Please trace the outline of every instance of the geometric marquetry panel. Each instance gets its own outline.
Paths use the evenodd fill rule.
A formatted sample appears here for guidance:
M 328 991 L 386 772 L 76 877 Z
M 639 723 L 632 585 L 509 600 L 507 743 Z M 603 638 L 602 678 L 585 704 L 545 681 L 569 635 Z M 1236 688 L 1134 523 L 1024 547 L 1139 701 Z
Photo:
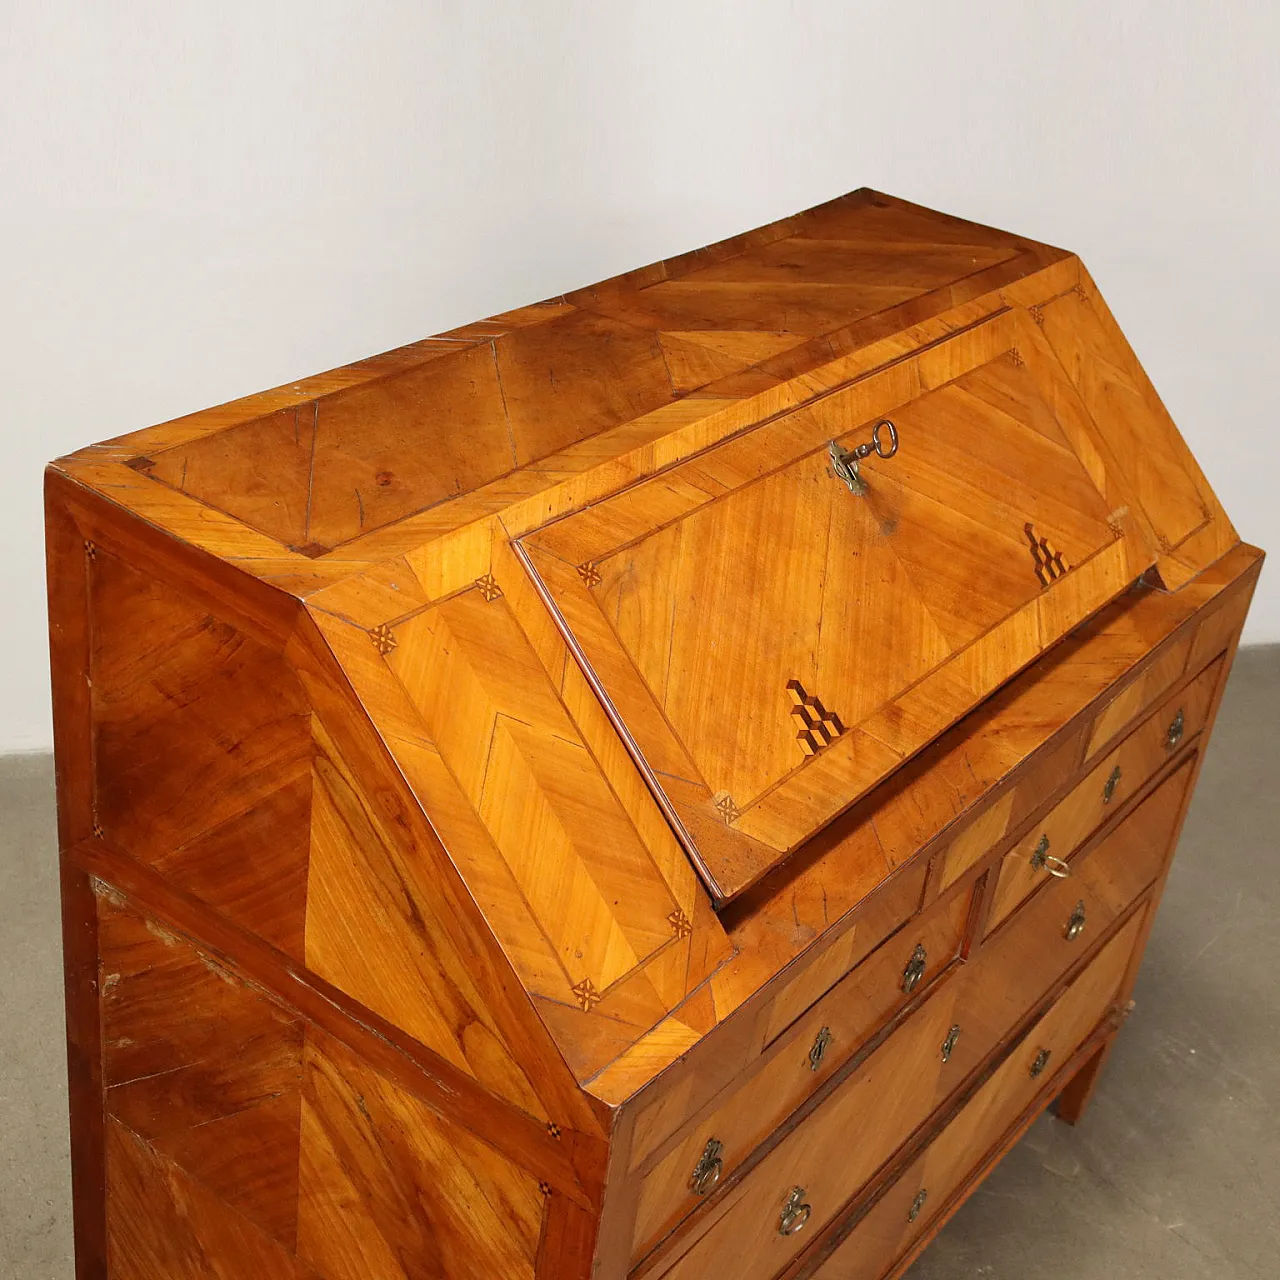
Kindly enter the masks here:
M 945 359 L 918 359 L 840 391 L 692 463 L 529 537 L 527 551 L 651 767 L 654 786 L 678 777 L 667 797 L 695 834 L 713 813 L 734 829 L 722 857 L 714 846 L 699 849 L 718 896 L 731 896 L 769 865 L 770 855 L 733 844 L 747 839 L 785 854 L 1086 615 L 1120 592 L 1155 556 L 1155 547 L 1125 534 L 1127 514 L 1096 461 L 1087 416 L 1024 321 L 1006 315 L 949 340 Z M 900 443 L 891 458 L 872 454 L 861 463 L 863 490 L 855 495 L 833 472 L 826 441 L 838 438 L 846 450 L 868 439 L 877 416 L 892 416 Z

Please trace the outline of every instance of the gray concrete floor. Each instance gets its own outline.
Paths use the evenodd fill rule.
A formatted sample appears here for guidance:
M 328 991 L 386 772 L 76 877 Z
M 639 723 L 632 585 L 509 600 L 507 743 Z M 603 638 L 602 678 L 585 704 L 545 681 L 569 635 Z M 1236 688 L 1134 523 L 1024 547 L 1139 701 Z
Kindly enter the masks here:
M 1238 659 L 1137 991 L 1138 1008 L 1117 1046 L 1090 1113 L 1076 1130 L 1042 1117 L 910 1272 L 910 1280 L 1105 1280 L 1155 1278 L 1162 1280 L 1273 1280 L 1280 1275 L 1280 812 L 1280 647 L 1245 650 Z M 45 756 L 0 758 L 0 1276 L 7 1280 L 68 1280 L 72 1276 L 50 760 Z

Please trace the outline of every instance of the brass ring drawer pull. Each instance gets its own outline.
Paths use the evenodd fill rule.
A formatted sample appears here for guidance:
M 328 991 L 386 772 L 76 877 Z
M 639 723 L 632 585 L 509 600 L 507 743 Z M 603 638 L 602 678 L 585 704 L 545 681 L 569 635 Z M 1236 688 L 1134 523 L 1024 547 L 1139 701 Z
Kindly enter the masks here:
M 1185 717 L 1183 708 L 1179 708 L 1174 718 L 1167 729 L 1165 739 L 1166 750 L 1173 751 L 1182 740 L 1185 730 Z
M 812 1212 L 811 1206 L 804 1201 L 805 1191 L 800 1187 L 794 1187 L 784 1206 L 779 1221 L 778 1233 L 782 1236 L 792 1236 L 801 1231 L 808 1221 Z
M 1083 933 L 1087 924 L 1085 904 L 1082 899 L 1076 905 L 1068 921 L 1064 936 L 1067 941 L 1076 941 Z
M 908 1215 L 908 1222 L 913 1223 L 918 1219 L 928 1199 L 928 1190 L 922 1188 L 917 1194 L 912 1203 Z
M 827 1050 L 832 1042 L 833 1037 L 829 1027 L 824 1026 L 819 1031 L 809 1052 L 808 1059 L 810 1071 L 818 1072 Z
M 1050 843 L 1048 835 L 1042 835 L 1030 859 L 1032 867 L 1038 870 L 1047 870 L 1053 877 L 1061 879 L 1069 878 L 1071 874 L 1071 869 L 1065 861 L 1048 853 Z
M 855 496 L 864 496 L 868 489 L 859 472 L 859 462 L 873 453 L 883 459 L 891 458 L 897 453 L 899 440 L 895 424 L 888 419 L 881 419 L 873 428 L 872 440 L 847 451 L 834 440 L 829 441 L 828 450 L 833 472 L 849 489 Z M 887 433 L 882 439 L 882 430 Z
M 723 1171 L 722 1151 L 724 1145 L 718 1140 L 712 1137 L 708 1142 L 690 1178 L 689 1189 L 699 1196 L 706 1196 L 718 1182 Z
M 927 964 L 927 951 L 922 944 L 917 944 L 903 972 L 901 988 L 904 993 L 911 994 L 919 984 L 925 973 Z

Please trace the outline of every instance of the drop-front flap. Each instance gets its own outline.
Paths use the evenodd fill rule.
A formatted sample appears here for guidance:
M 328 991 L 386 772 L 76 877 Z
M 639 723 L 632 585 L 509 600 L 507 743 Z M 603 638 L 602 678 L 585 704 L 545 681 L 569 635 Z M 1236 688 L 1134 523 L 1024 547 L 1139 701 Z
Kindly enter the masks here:
M 1036 327 L 1023 313 L 1006 312 L 843 385 L 823 384 L 820 371 L 809 402 L 524 539 L 526 555 L 579 658 L 714 897 L 723 902 L 741 891 L 1151 565 L 1156 551 L 1127 504 L 1107 446 Z

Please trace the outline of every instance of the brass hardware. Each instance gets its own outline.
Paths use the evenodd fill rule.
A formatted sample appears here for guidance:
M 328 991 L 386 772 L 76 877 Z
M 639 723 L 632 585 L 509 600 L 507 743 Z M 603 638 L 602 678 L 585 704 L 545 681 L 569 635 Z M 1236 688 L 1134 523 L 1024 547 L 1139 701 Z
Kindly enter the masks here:
M 904 970 L 901 988 L 904 993 L 910 994 L 918 985 L 924 975 L 927 963 L 927 952 L 923 944 L 918 943 L 915 948 Z
M 859 472 L 859 462 L 873 453 L 883 459 L 891 458 L 897 451 L 899 442 L 896 426 L 888 419 L 881 419 L 874 427 L 871 441 L 857 446 L 851 450 L 845 450 L 835 439 L 829 442 L 828 451 L 834 473 L 849 489 L 855 496 L 864 496 L 868 489 Z M 881 437 L 882 429 L 887 429 L 887 445 Z
M 1047 834 L 1043 834 L 1040 839 L 1030 859 L 1032 867 L 1038 870 L 1047 870 L 1054 878 L 1064 879 L 1069 878 L 1072 871 L 1066 862 L 1048 853 L 1050 846 L 1050 840 Z
M 1086 914 L 1084 901 L 1080 900 L 1076 905 L 1068 921 L 1064 936 L 1067 941 L 1074 941 L 1079 938 L 1086 928 Z
M 1185 729 L 1185 718 L 1183 709 L 1179 708 L 1165 735 L 1165 745 L 1167 750 L 1171 751 L 1175 749 L 1183 738 Z
M 1121 766 L 1117 764 L 1108 777 L 1103 790 L 1103 804 L 1109 804 L 1114 795 L 1122 776 Z
M 908 1222 L 913 1223 L 917 1220 L 927 1201 L 928 1197 L 928 1193 L 927 1189 L 922 1188 L 917 1194 L 912 1203 L 908 1215 Z
M 1051 1051 L 1047 1049 L 1041 1049 L 1038 1053 L 1030 1069 L 1030 1076 L 1034 1079 L 1039 1077 L 1045 1070 L 1051 1057 Z
M 1031 864 L 1034 869 L 1044 869 L 1045 861 L 1050 845 L 1050 841 L 1048 835 L 1043 833 L 1031 857 Z
M 826 1052 L 832 1042 L 833 1037 L 829 1027 L 824 1026 L 819 1031 L 809 1052 L 808 1059 L 811 1071 L 818 1071 Z
M 958 1024 L 951 1027 L 941 1047 L 941 1056 L 943 1064 L 949 1062 L 960 1037 L 962 1028 Z
M 703 1153 L 693 1171 L 689 1184 L 689 1189 L 699 1196 L 706 1196 L 718 1182 L 723 1171 L 722 1151 L 724 1145 L 718 1140 L 712 1137 L 707 1143 Z
M 790 1236 L 798 1233 L 808 1221 L 812 1212 L 811 1206 L 804 1202 L 805 1190 L 800 1187 L 794 1187 L 784 1206 L 779 1221 L 778 1233 L 783 1236 Z

